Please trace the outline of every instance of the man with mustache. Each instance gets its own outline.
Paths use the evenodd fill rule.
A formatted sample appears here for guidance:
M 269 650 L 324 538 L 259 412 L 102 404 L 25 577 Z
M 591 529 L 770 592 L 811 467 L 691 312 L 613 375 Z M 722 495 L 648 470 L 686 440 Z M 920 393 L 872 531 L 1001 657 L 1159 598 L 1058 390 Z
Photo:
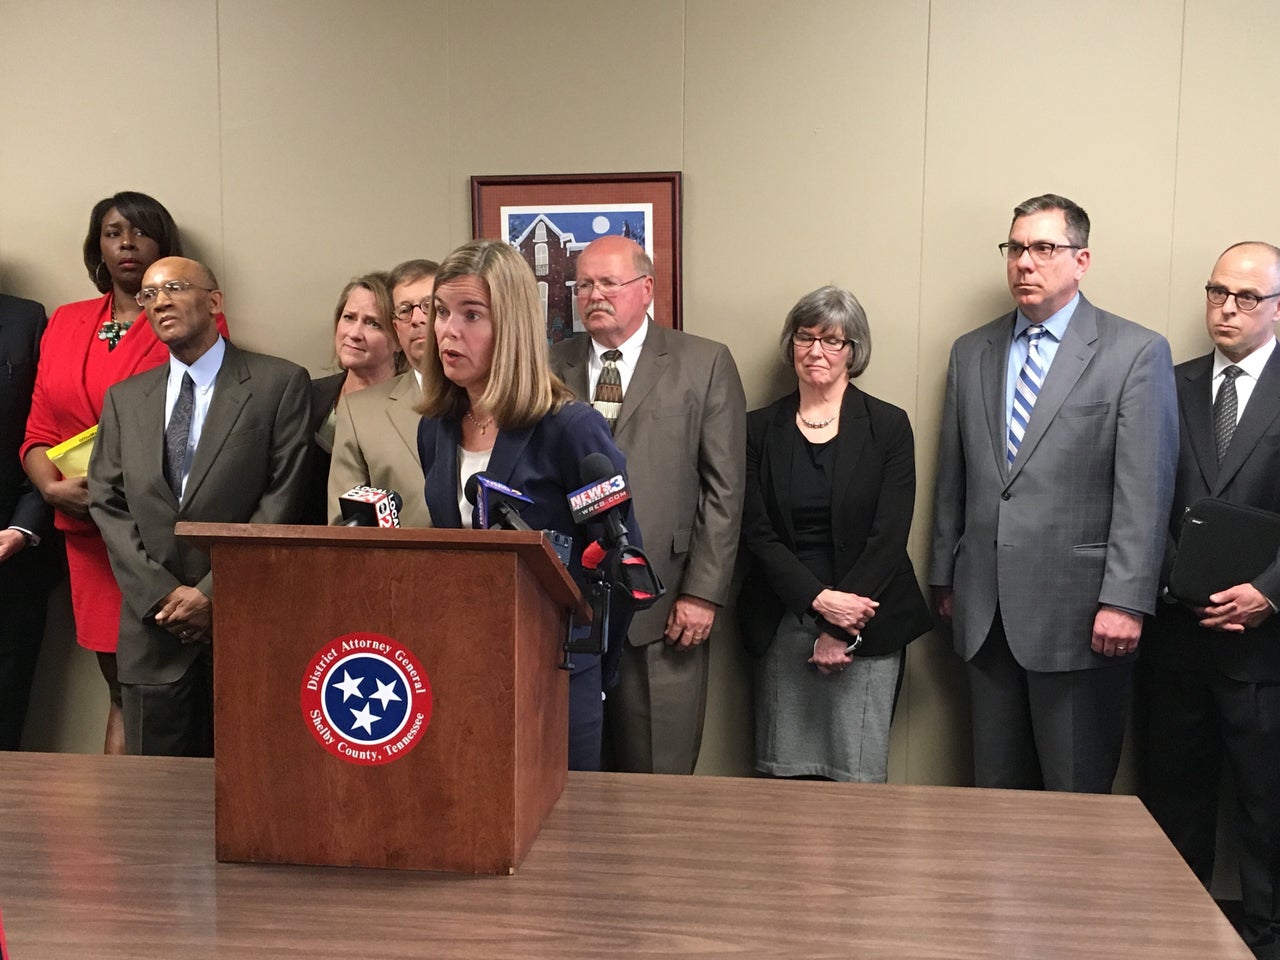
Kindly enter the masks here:
M 1242 908 L 1240 935 L 1259 957 L 1280 957 L 1280 698 L 1280 619 L 1274 615 L 1280 599 L 1279 557 L 1246 583 L 1233 585 L 1211 596 L 1205 609 L 1165 602 L 1145 640 L 1138 671 L 1140 797 L 1206 888 L 1214 873 L 1219 785 L 1224 758 L 1234 784 Z M 1185 511 L 1199 499 L 1211 497 L 1280 514 L 1280 360 L 1274 335 L 1280 316 L 1280 249 L 1265 242 L 1235 243 L 1219 257 L 1206 286 L 1206 327 L 1215 349 L 1175 368 L 1181 441 L 1169 534 L 1171 545 L 1180 532 Z
M 136 755 L 212 756 L 212 580 L 208 555 L 173 535 L 176 521 L 296 523 L 306 490 L 309 447 L 309 379 L 305 370 L 285 360 L 242 351 L 220 337 L 216 323 L 224 298 L 210 269 L 194 260 L 170 256 L 149 266 L 137 296 L 158 339 L 170 349 L 169 363 L 118 383 L 108 390 L 89 468 L 90 512 L 103 537 L 123 596 L 118 654 L 127 752 Z
M 940 434 L 930 578 L 938 617 L 952 626 L 955 649 L 966 661 L 971 688 L 975 779 L 978 786 L 1110 793 L 1124 737 L 1132 668 L 1145 615 L 1154 611 L 1177 453 L 1176 403 L 1169 346 L 1163 336 L 1093 306 L 1078 290 L 1090 263 L 1088 215 L 1066 197 L 1047 193 L 1016 206 L 1006 243 L 1000 244 L 1015 310 L 957 339 L 951 353 Z
M 580 398 L 592 402 L 613 425 L 616 443 L 626 455 L 637 525 L 644 533 L 646 552 L 666 586 L 665 598 L 634 617 L 620 664 L 618 688 L 608 696 L 606 711 L 615 768 L 630 772 L 692 773 L 700 749 L 708 678 L 708 641 L 720 606 L 726 601 L 738 543 L 745 475 L 745 396 L 734 360 L 725 345 L 660 326 L 648 317 L 654 294 L 654 265 L 643 249 L 628 237 L 606 236 L 591 242 L 576 259 L 577 307 L 589 337 L 574 337 L 551 348 L 552 368 Z

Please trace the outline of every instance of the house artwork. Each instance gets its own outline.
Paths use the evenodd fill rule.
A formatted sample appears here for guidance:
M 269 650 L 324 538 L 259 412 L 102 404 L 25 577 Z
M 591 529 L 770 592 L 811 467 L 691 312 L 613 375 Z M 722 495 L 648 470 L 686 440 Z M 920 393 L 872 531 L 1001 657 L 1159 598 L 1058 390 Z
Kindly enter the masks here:
M 575 299 L 573 289 L 577 255 L 588 243 L 576 241 L 572 233 L 563 233 L 545 214 L 537 214 L 519 237 L 514 238 L 510 241 L 534 271 L 546 322 L 549 343 L 557 343 L 572 336 L 575 329 Z

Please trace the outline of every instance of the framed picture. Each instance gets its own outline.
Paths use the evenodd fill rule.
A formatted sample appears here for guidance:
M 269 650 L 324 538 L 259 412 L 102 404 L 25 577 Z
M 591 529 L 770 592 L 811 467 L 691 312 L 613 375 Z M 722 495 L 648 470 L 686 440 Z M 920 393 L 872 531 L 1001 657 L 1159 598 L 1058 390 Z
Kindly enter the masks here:
M 501 239 L 513 245 L 525 258 L 536 275 L 546 314 L 549 343 L 559 342 L 583 330 L 573 291 L 577 256 L 586 245 L 598 237 L 612 234 L 631 237 L 649 254 L 655 265 L 655 289 L 650 318 L 660 325 L 681 330 L 681 172 L 521 176 L 472 176 L 472 237 Z

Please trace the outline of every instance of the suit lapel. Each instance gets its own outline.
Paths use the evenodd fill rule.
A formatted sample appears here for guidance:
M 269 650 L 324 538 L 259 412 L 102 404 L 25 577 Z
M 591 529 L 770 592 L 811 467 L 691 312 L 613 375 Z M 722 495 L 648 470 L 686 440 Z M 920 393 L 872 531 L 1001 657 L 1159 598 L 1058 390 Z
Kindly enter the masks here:
M 500 431 L 495 441 L 490 457 L 487 473 L 495 479 L 509 486 L 515 486 L 512 482 L 516 467 L 520 462 L 536 426 L 530 426 L 521 429 Z
M 590 403 L 589 384 L 589 358 L 591 346 L 591 340 L 588 334 L 583 333 L 575 336 L 570 340 L 565 352 L 565 383 L 575 395 L 586 402 Z
M 999 473 L 1003 476 L 1006 470 L 1007 458 L 1006 453 L 1008 425 L 1006 411 L 1006 375 L 1013 325 L 1014 314 L 1008 314 L 995 325 L 980 358 L 980 372 L 984 402 L 993 451 Z
M 841 418 L 836 439 L 836 450 L 834 472 L 835 477 L 854 478 L 858 476 L 857 467 L 870 436 L 870 421 L 864 395 L 850 382 L 842 401 Z M 833 488 L 832 507 L 833 529 L 846 529 L 848 525 L 844 521 L 846 501 L 851 501 L 858 493 L 858 483 L 846 483 L 841 495 Z
M 392 402 L 384 408 L 394 430 L 410 451 L 415 461 L 419 458 L 417 439 L 420 416 L 414 408 L 420 397 L 415 376 L 411 371 L 403 376 L 388 395 Z
M 215 380 L 213 396 L 207 416 L 201 429 L 200 440 L 194 453 L 182 503 L 191 504 L 198 493 L 201 485 L 235 426 L 246 403 L 253 394 L 249 385 L 251 375 L 240 353 L 228 343 L 223 361 Z
M 1263 434 L 1280 413 L 1280 350 L 1274 350 L 1254 388 L 1224 457 L 1218 468 L 1215 481 L 1211 486 L 1212 495 L 1218 496 L 1256 449 Z
M 1010 481 L 1018 474 L 1091 361 L 1096 351 L 1097 333 L 1097 316 L 1095 308 L 1081 294 L 1079 303 L 1066 329 L 1037 398 L 1017 456 L 1009 472 Z
M 427 421 L 426 429 L 434 428 L 433 449 L 427 451 L 431 455 L 431 462 L 423 464 L 425 476 L 425 495 L 435 526 L 443 528 L 458 528 L 462 526 L 457 491 L 459 474 L 458 451 L 460 432 L 457 420 L 439 418 L 432 421 Z
M 650 321 L 643 346 L 634 371 L 627 387 L 614 431 L 615 435 L 620 436 L 644 401 L 657 385 L 670 362 L 669 343 L 665 329 Z
M 773 503 L 779 505 L 778 515 L 782 521 L 786 544 L 795 545 L 795 534 L 791 512 L 784 505 L 791 503 L 791 475 L 796 446 L 800 441 L 799 431 L 795 425 L 800 395 L 796 392 L 787 397 L 779 406 L 766 437 L 766 466 L 768 471 Z
M 1182 421 L 1185 426 L 1189 443 L 1206 488 L 1212 490 L 1218 471 L 1211 416 L 1212 398 L 1211 382 L 1213 355 L 1209 354 L 1195 362 L 1195 366 L 1184 373 L 1182 381 L 1177 384 Z
M 169 364 L 166 363 L 142 375 L 150 380 L 144 385 L 142 402 L 138 404 L 136 412 L 139 426 L 138 434 L 143 446 L 142 451 L 129 451 L 130 458 L 137 455 L 143 459 L 152 478 L 152 485 L 157 494 L 177 511 L 179 505 L 166 479 L 164 468 L 165 440 L 165 406 Z

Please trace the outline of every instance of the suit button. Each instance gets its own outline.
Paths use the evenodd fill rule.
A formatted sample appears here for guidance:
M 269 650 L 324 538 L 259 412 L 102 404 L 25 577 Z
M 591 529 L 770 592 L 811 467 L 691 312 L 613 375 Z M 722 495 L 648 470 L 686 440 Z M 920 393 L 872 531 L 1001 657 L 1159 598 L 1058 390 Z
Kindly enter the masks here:
M 1011 494 L 1007 491 L 1001 493 L 1001 500 L 1007 501 L 1011 499 Z

